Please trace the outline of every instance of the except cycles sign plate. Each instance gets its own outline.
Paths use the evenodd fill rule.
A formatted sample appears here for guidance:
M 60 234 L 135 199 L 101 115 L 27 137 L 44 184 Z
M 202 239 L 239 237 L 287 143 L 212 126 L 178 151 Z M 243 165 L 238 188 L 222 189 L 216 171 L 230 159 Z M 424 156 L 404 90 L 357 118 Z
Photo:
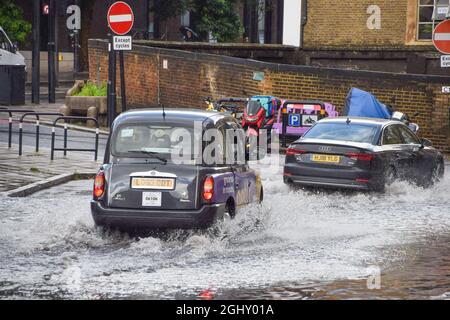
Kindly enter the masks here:
M 450 55 L 445 55 L 441 56 L 441 67 L 444 68 L 450 68 Z
M 132 49 L 132 37 L 130 36 L 114 36 L 113 39 L 113 49 L 117 51 L 133 50 Z
M 124 2 L 120 1 L 116 2 L 109 8 L 107 16 L 108 24 L 111 30 L 116 34 L 121 36 L 126 34 L 130 32 L 133 26 L 134 22 L 134 15 L 133 11 L 129 5 Z

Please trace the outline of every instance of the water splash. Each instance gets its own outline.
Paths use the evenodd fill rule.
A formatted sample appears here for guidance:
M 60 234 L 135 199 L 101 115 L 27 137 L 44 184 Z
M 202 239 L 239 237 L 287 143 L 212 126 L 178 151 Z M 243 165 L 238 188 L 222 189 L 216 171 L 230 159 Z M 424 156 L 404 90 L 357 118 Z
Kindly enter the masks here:
M 429 189 L 423 189 L 404 182 L 393 183 L 384 194 L 362 193 L 320 192 L 304 190 L 291 190 L 283 183 L 280 174 L 262 170 L 266 201 L 261 205 L 252 205 L 240 211 L 227 237 L 215 238 L 204 234 L 175 232 L 165 239 L 152 237 L 139 239 L 118 233 L 106 233 L 94 227 L 89 205 L 91 182 L 78 181 L 37 194 L 27 200 L 0 198 L 0 258 L 2 262 L 0 273 L 0 296 L 23 295 L 31 297 L 50 295 L 56 297 L 130 297 L 171 298 L 189 295 L 197 296 L 202 289 L 216 290 L 249 287 L 264 287 L 287 283 L 300 285 L 314 281 L 332 281 L 337 279 L 360 278 L 367 275 L 367 267 L 373 265 L 385 268 L 402 261 L 408 254 L 408 244 L 445 234 L 450 230 L 450 175 L 446 175 L 442 182 Z M 79 271 L 79 277 L 69 278 L 70 270 Z

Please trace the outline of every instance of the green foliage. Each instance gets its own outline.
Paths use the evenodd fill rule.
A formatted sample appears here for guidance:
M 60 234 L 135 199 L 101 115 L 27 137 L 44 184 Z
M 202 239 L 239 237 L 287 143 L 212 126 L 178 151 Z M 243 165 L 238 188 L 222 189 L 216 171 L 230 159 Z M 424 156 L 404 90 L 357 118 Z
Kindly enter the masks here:
M 107 96 L 107 87 L 106 82 L 103 82 L 101 86 L 97 86 L 97 85 L 89 81 L 82 87 L 82 88 L 80 92 L 73 95 L 78 96 L 85 96 L 102 97 Z
M 154 0 L 154 4 L 152 8 L 149 9 L 154 12 L 162 22 L 182 14 L 188 9 L 188 5 L 189 1 L 187 0 Z
M 23 19 L 23 12 L 21 8 L 13 1 L 9 0 L 0 0 L 0 25 L 5 31 L 8 35 L 12 42 L 18 42 L 22 44 L 26 41 L 27 37 L 31 31 L 31 24 Z
M 240 0 L 191 0 L 190 10 L 196 17 L 195 31 L 199 32 L 204 38 L 207 38 L 209 31 L 220 42 L 232 42 L 239 38 L 242 34 L 243 29 L 241 25 L 239 13 L 237 7 L 237 2 Z
M 195 24 L 194 30 L 201 35 L 203 39 L 207 39 L 210 31 L 219 42 L 229 42 L 234 41 L 239 38 L 242 34 L 243 29 L 241 25 L 237 4 L 243 0 L 155 0 L 155 4 L 151 9 L 160 20 L 164 21 L 182 14 L 187 11 L 190 12 Z

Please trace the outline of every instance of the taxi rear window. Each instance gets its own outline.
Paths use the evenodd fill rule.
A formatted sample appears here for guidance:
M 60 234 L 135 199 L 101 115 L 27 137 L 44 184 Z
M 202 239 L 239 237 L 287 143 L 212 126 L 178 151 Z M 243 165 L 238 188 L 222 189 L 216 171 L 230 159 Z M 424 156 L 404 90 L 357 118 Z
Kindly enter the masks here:
M 199 141 L 201 136 L 197 137 L 193 127 L 183 126 L 176 124 L 172 124 L 144 124 L 126 125 L 119 128 L 116 132 L 113 138 L 112 149 L 112 154 L 116 156 L 145 157 L 145 153 L 154 153 L 167 159 L 175 152 L 182 150 L 185 154 L 190 153 L 194 161 L 195 148 L 194 150 L 194 141 Z M 186 146 L 187 140 L 190 148 Z

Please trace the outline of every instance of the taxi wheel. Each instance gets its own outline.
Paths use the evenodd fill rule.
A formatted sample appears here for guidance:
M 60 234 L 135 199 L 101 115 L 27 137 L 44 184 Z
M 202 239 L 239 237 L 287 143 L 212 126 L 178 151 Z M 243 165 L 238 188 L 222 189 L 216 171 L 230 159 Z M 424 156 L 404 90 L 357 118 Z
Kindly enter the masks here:
M 233 214 L 234 210 L 232 208 L 228 203 L 222 217 L 218 217 L 216 222 L 214 224 L 210 229 L 209 231 L 212 236 L 225 238 L 230 234 L 231 226 L 231 222 L 234 216 Z

